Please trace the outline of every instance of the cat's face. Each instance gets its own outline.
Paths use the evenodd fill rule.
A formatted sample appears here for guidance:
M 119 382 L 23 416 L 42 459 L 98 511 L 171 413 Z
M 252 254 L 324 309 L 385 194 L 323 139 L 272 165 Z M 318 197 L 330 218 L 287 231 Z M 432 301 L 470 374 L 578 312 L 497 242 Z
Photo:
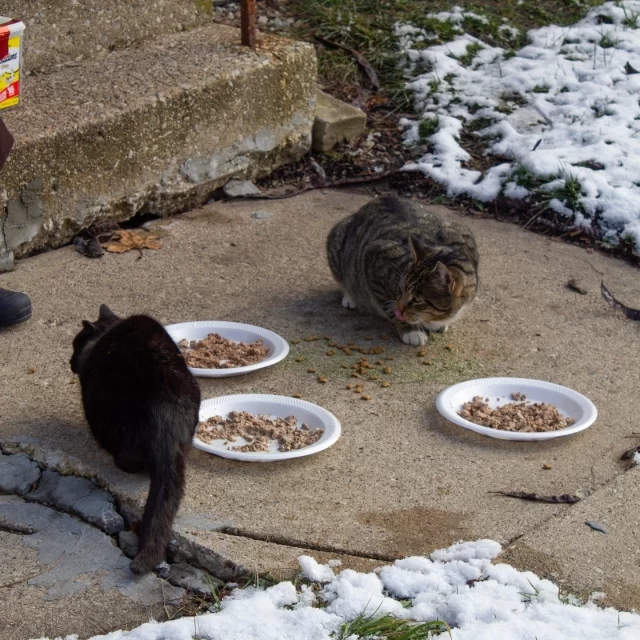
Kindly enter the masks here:
M 403 275 L 401 282 L 401 292 L 394 310 L 395 317 L 400 321 L 416 325 L 443 322 L 455 315 L 460 309 L 460 301 L 454 293 L 455 279 L 450 269 L 425 248 L 411 240 L 409 242 L 413 256 L 413 263 Z
M 86 320 L 82 320 L 82 329 L 76 336 L 73 341 L 73 353 L 70 362 L 70 366 L 73 373 L 79 373 L 79 366 L 81 357 L 87 346 L 96 340 L 112 326 L 121 320 L 105 305 L 101 305 L 98 321 L 92 323 Z

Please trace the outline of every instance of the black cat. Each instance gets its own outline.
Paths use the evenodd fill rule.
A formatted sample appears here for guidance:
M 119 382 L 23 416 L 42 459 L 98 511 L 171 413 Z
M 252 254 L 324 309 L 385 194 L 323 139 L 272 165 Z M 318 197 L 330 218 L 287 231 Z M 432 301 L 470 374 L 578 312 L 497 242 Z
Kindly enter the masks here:
M 184 493 L 185 483 L 185 462 L 198 421 L 201 389 L 188 369 L 178 347 L 159 323 L 148 316 L 136 315 L 122 320 L 102 304 L 97 323 L 83 321 L 83 328 L 73 341 L 74 351 L 70 362 L 72 371 L 79 375 L 85 416 L 98 443 L 113 455 L 115 464 L 126 472 L 148 472 L 152 479 L 140 529 L 140 544 L 138 552 L 131 564 L 132 572 L 143 573 L 150 571 L 163 560 L 171 537 L 172 525 Z

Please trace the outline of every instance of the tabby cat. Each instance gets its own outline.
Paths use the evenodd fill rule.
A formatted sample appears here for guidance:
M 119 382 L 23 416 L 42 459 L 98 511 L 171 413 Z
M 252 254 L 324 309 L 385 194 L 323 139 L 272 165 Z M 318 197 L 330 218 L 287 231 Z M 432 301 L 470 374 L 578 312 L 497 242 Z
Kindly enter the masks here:
M 459 317 L 464 307 L 475 297 L 478 283 L 478 253 L 474 237 L 468 228 L 458 223 L 444 221 L 434 213 L 409 200 L 393 196 L 375 199 L 334 226 L 327 239 L 327 252 L 329 264 L 334 277 L 344 292 L 343 307 L 357 308 L 390 320 L 395 326 L 400 337 L 405 344 L 422 345 L 427 341 L 427 331 L 443 331 Z
M 200 389 L 178 348 L 162 326 L 150 317 L 139 314 L 122 320 L 102 304 L 97 323 L 83 321 L 83 328 L 73 341 L 72 371 L 79 375 L 85 414 L 92 432 L 98 443 L 113 455 L 115 465 L 127 472 L 149 472 L 151 481 L 149 493 L 142 518 L 139 549 L 131 564 L 132 572 L 143 573 L 150 571 L 163 560 L 170 540 L 173 521 L 184 493 L 185 483 L 185 462 L 198 421 Z

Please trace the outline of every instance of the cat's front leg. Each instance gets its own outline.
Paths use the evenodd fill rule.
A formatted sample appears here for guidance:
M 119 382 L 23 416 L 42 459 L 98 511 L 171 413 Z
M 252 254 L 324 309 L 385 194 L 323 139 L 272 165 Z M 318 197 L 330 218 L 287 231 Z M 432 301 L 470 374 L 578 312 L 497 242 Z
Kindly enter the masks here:
M 428 337 L 427 333 L 412 325 L 405 323 L 396 322 L 394 323 L 400 339 L 406 344 L 416 346 L 421 346 L 427 343 Z

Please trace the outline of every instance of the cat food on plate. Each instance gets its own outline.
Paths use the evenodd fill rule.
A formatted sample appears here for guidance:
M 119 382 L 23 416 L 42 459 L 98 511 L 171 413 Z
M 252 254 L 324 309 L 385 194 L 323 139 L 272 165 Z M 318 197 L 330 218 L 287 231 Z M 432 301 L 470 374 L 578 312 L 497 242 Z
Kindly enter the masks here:
M 267 452 L 271 450 L 273 444 L 277 444 L 277 450 L 283 452 L 304 448 L 318 441 L 324 432 L 321 428 L 311 429 L 303 422 L 299 427 L 296 417 L 292 415 L 284 418 L 270 417 L 263 415 L 254 415 L 246 411 L 232 411 L 226 419 L 218 415 L 213 416 L 198 425 L 196 434 L 201 441 L 208 443 L 218 440 L 224 440 L 228 449 L 243 452 Z M 239 438 L 245 439 L 246 443 L 232 446 Z
M 240 323 L 224 321 L 198 321 L 170 325 L 165 328 L 181 351 L 186 352 L 186 360 L 190 371 L 194 376 L 209 377 L 225 377 L 242 375 L 271 366 L 283 360 L 289 352 L 289 345 L 281 336 L 261 327 Z
M 583 395 L 572 389 L 547 381 L 522 378 L 497 377 L 470 380 L 453 385 L 441 391 L 436 400 L 437 411 L 447 420 L 465 429 L 496 439 L 532 442 L 569 436 L 588 428 L 595 423 L 598 413 L 593 403 Z
M 261 338 L 249 344 L 224 338 L 219 333 L 211 333 L 201 340 L 192 340 L 182 339 L 178 343 L 189 367 L 209 369 L 210 368 L 223 369 L 247 366 L 264 360 L 268 354 L 268 349 L 264 347 Z
M 492 409 L 482 397 L 476 396 L 470 401 L 464 404 L 458 415 L 478 425 L 500 430 L 516 432 L 547 432 L 565 428 L 576 423 L 575 419 L 566 417 L 554 406 L 545 402 L 527 403 L 525 393 L 515 392 L 510 395 L 514 402 Z
M 242 394 L 208 399 L 201 403 L 199 421 L 193 441 L 194 448 L 225 458 L 248 462 L 277 462 L 316 454 L 332 446 L 340 438 L 341 426 L 336 417 L 320 406 L 301 399 L 267 394 Z

